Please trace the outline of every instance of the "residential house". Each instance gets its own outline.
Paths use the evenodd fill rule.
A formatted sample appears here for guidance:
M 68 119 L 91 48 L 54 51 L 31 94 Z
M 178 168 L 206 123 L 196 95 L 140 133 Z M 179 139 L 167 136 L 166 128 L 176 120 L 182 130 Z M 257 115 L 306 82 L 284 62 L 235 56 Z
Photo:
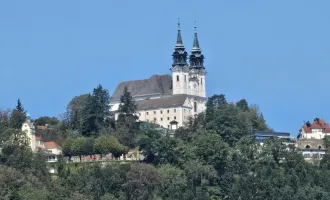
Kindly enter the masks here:
M 35 127 L 32 121 L 31 120 L 30 114 L 29 116 L 27 113 L 26 120 L 22 125 L 22 126 L 21 130 L 26 133 L 27 136 L 30 141 L 30 146 L 33 152 L 34 150 L 35 152 L 36 147 L 35 132 Z

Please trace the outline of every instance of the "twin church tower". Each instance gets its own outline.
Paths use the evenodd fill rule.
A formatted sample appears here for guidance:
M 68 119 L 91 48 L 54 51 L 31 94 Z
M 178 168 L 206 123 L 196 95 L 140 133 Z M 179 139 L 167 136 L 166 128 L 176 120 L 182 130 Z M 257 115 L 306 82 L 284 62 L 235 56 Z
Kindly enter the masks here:
M 177 40 L 173 54 L 172 53 L 173 58 L 173 62 L 171 70 L 172 72 L 173 94 L 185 94 L 197 96 L 206 98 L 205 77 L 206 73 L 204 65 L 204 56 L 200 47 L 199 44 L 196 28 L 196 24 L 195 27 L 193 47 L 190 54 L 189 59 L 189 65 L 187 62 L 188 53 L 185 50 L 182 39 L 180 25 L 180 21 L 178 24 L 178 29 Z
M 172 55 L 173 61 L 171 69 L 172 75 L 167 74 L 161 75 L 153 75 L 147 79 L 126 81 L 119 83 L 112 95 L 110 103 L 111 111 L 115 113 L 115 118 L 117 119 L 121 96 L 126 88 L 131 94 L 137 105 L 136 115 L 139 117 L 138 121 L 151 122 L 156 123 L 165 128 L 173 130 L 184 125 L 184 123 L 190 116 L 194 116 L 204 111 L 206 102 L 206 90 L 205 77 L 206 73 L 204 65 L 204 57 L 201 49 L 199 45 L 196 28 L 195 29 L 193 47 L 189 56 L 189 64 L 187 63 L 188 55 L 183 44 L 180 27 L 180 23 L 178 23 L 178 28 L 177 41 Z

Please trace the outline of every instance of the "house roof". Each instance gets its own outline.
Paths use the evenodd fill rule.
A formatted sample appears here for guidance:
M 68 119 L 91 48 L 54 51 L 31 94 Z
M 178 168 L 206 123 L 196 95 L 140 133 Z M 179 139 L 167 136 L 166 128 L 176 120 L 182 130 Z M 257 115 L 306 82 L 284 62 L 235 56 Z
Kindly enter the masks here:
M 161 98 L 152 99 L 136 101 L 137 107 L 138 107 L 137 110 L 146 110 L 162 108 L 176 107 L 183 106 L 184 103 L 188 95 L 183 94 L 179 94 L 177 95 L 173 95 Z
M 172 93 L 172 77 L 169 75 L 152 75 L 149 79 L 137 80 L 121 82 L 117 87 L 112 95 L 111 100 L 112 101 L 118 101 L 123 93 L 125 86 L 127 86 L 128 90 L 134 98 L 135 97 L 143 96 L 160 95 L 171 95 Z
M 59 146 L 55 143 L 57 142 L 51 141 L 47 142 L 44 142 L 44 145 L 46 149 L 54 148 L 58 148 Z
M 254 131 L 253 130 L 252 135 L 257 136 L 272 137 L 270 136 L 279 137 L 290 137 L 290 133 L 284 132 L 274 132 L 258 131 Z
M 303 128 L 306 133 L 308 133 L 312 132 L 312 129 L 322 129 L 322 132 L 325 133 L 330 133 L 330 127 L 328 123 L 326 123 L 323 119 L 319 119 L 318 118 L 314 119 L 313 123 L 308 123 L 308 122 L 303 125 Z

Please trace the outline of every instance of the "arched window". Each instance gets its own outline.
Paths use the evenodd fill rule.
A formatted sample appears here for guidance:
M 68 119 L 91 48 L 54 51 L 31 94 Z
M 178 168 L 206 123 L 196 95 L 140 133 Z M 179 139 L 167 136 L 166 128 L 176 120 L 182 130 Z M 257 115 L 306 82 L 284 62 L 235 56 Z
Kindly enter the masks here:
M 322 148 L 321 145 L 317 148 L 320 150 Z
M 306 149 L 310 149 L 310 145 L 306 145 Z
M 179 81 L 179 75 L 177 75 L 177 81 Z
M 197 102 L 194 102 L 194 112 L 197 112 Z
M 203 84 L 203 78 L 201 78 L 201 84 Z

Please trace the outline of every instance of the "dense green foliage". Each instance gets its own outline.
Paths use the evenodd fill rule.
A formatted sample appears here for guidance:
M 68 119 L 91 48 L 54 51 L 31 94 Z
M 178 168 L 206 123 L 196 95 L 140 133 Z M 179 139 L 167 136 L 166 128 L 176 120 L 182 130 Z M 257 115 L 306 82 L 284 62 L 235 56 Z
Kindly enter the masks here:
M 196 200 L 283 199 L 308 199 L 325 200 L 330 199 L 329 181 L 330 169 L 330 153 L 326 154 L 320 162 L 312 164 L 305 162 L 301 154 L 293 146 L 284 144 L 279 138 L 269 138 L 262 146 L 249 135 L 253 130 L 272 131 L 267 125 L 263 116 L 256 105 L 251 105 L 244 99 L 235 103 L 227 102 L 225 95 L 214 95 L 208 99 L 206 112 L 188 119 L 185 126 L 176 130 L 174 137 L 161 134 L 154 129 L 139 129 L 136 125 L 136 105 L 127 88 L 121 98 L 117 123 L 111 119 L 108 106 L 109 98 L 108 92 L 99 85 L 92 93 L 73 98 L 69 104 L 64 120 L 45 116 L 34 120 L 39 125 L 48 124 L 48 128 L 37 133 L 47 140 L 54 140 L 63 143 L 63 152 L 66 157 L 78 156 L 105 155 L 111 153 L 115 156 L 127 153 L 129 148 L 139 148 L 145 157 L 142 162 L 110 162 L 66 163 L 62 156 L 57 163 L 47 164 L 42 152 L 32 153 L 24 133 L 18 130 L 18 125 L 12 122 L 22 120 L 14 112 L 18 112 L 25 116 L 25 112 L 20 102 L 12 112 L 5 110 L 0 112 L 0 137 L 2 150 L 0 156 L 0 199 L 20 199 L 109 200 Z M 51 177 L 48 171 L 49 167 L 55 167 L 57 177 Z M 326 148 L 330 146 L 330 138 L 326 136 L 324 140 Z
M 56 117 L 52 117 L 45 116 L 37 118 L 34 122 L 36 125 L 42 125 L 40 126 L 47 125 L 55 125 L 59 123 L 60 122 Z

